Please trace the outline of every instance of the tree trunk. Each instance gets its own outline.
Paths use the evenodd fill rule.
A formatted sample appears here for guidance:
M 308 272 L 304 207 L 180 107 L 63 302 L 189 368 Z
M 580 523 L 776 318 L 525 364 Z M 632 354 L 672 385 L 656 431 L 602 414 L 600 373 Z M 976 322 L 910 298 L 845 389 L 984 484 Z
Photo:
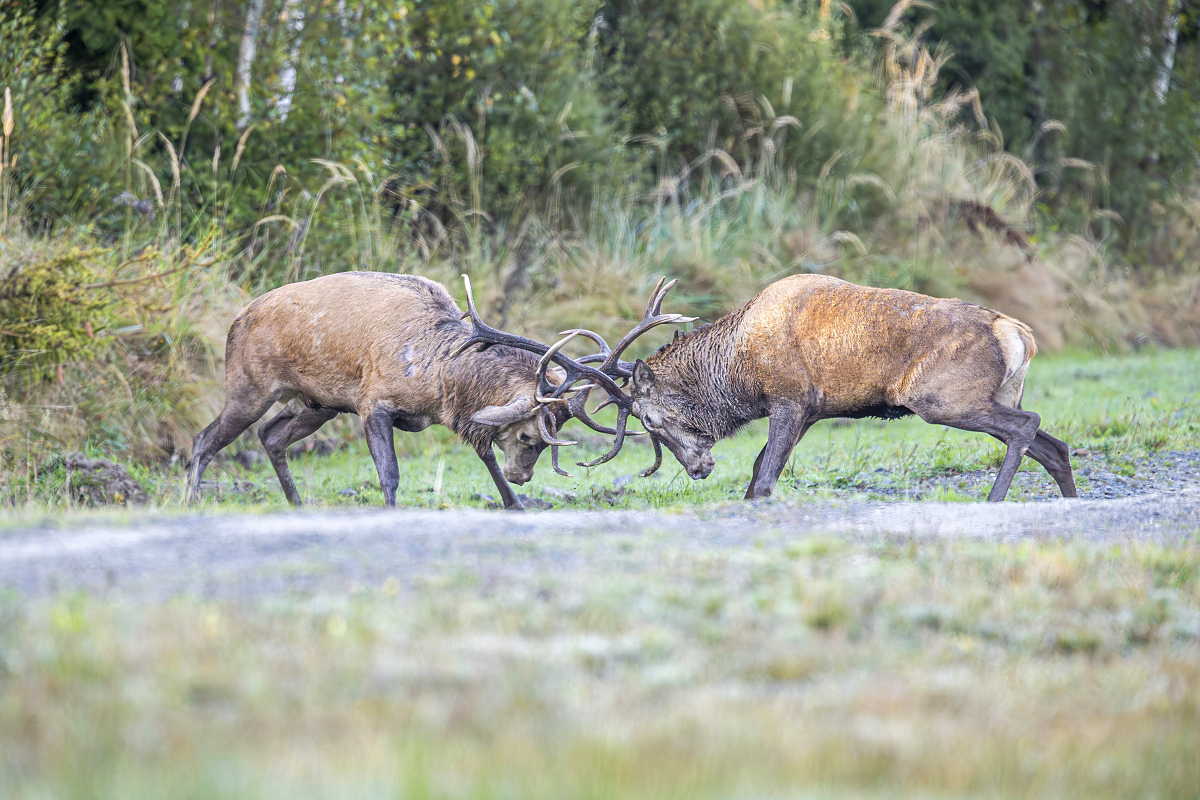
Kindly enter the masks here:
M 276 98 L 275 107 L 281 121 L 287 120 L 297 82 L 297 67 L 305 24 L 305 15 L 301 0 L 284 0 L 284 15 L 290 39 L 287 45 L 287 56 L 278 74 L 278 83 L 280 91 Z
M 249 91 L 251 78 L 251 70 L 256 51 L 264 0 L 248 0 L 245 21 L 235 76 L 235 81 L 239 112 L 236 126 L 239 131 L 243 131 L 250 124 L 251 108 Z
M 1158 66 L 1155 84 L 1155 92 L 1157 99 L 1160 104 L 1164 103 L 1169 90 L 1173 71 L 1178 39 L 1179 7 L 1178 2 L 1172 2 L 1163 23 L 1163 53 Z

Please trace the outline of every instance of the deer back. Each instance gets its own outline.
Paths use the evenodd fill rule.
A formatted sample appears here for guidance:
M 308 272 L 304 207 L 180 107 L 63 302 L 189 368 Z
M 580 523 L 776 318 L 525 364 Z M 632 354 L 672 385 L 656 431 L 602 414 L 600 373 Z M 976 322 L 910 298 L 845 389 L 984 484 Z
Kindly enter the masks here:
M 915 393 L 934 393 L 952 387 L 960 396 L 989 397 L 1020 371 L 1021 380 L 1035 348 L 1027 326 L 998 312 L 960 300 L 935 298 L 902 290 L 862 287 L 826 275 L 792 276 L 769 286 L 745 307 L 739 326 L 737 362 L 748 372 L 747 381 L 766 397 L 818 396 L 825 416 L 879 406 L 904 406 Z
M 282 388 L 296 392 L 326 407 L 353 410 L 371 400 L 390 400 L 411 413 L 451 422 L 487 405 L 504 405 L 520 392 L 532 396 L 537 359 L 503 347 L 453 360 L 449 357 L 470 331 L 453 299 L 441 285 L 423 277 L 350 271 L 277 288 L 252 302 L 230 328 L 227 350 L 227 386 L 249 385 L 260 391 Z

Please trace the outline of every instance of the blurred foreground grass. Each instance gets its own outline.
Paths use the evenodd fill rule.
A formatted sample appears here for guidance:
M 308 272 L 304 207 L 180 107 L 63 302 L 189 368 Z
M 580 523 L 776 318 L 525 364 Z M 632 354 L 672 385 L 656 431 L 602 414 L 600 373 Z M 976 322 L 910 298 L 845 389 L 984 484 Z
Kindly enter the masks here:
M 524 798 L 933 797 L 1194 798 L 1200 783 L 1200 552 L 1196 535 L 1173 544 L 1118 546 L 1047 540 L 1007 546 L 959 540 L 921 543 L 883 535 L 855 542 L 766 527 L 751 547 L 719 550 L 657 534 L 636 537 L 615 533 L 551 543 L 521 537 L 481 559 L 432 566 L 413 582 L 346 583 L 344 591 L 220 601 L 184 597 L 162 604 L 68 593 L 36 600 L 0 594 L 0 796 L 15 800 L 181 798 Z M 524 553 L 548 545 L 578 549 L 586 557 L 563 569 L 529 569 Z

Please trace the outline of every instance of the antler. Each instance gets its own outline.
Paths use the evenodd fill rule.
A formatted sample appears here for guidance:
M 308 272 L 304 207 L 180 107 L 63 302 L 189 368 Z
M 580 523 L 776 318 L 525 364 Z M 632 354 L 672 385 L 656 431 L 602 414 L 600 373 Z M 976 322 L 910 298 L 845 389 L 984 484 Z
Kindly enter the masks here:
M 648 330 L 663 324 L 693 322 L 697 318 L 662 313 L 661 306 L 667 294 L 678 280 L 667 282 L 664 275 L 658 281 L 646 306 L 643 319 L 611 349 L 599 334 L 586 329 L 574 329 L 563 332 L 564 338 L 551 349 L 555 352 L 576 336 L 585 336 L 600 346 L 601 353 L 583 358 L 580 362 L 602 360 L 600 372 L 614 378 L 631 378 L 635 364 L 620 360 L 620 355 L 631 343 Z M 645 431 L 627 431 L 627 424 L 632 412 L 632 397 L 622 391 L 614 391 L 606 385 L 599 384 L 609 392 L 609 397 L 597 407 L 595 412 L 610 404 L 618 406 L 618 415 L 615 428 L 602 428 L 591 419 L 585 408 L 590 391 L 594 386 L 581 387 L 568 403 L 572 414 L 592 428 L 615 436 L 613 447 L 605 454 L 589 462 L 578 462 L 580 466 L 589 467 L 605 463 L 615 457 L 621 449 L 626 435 L 643 435 Z M 655 462 L 640 474 L 646 478 L 657 470 L 662 464 L 661 442 L 651 434 L 651 440 L 655 455 Z M 564 391 L 565 381 L 558 391 L 558 397 Z M 543 376 L 546 367 L 539 365 Z
M 643 319 L 611 349 L 600 336 L 580 328 L 566 333 L 589 336 L 600 345 L 604 359 L 600 368 L 601 372 L 619 378 L 632 378 L 634 363 L 620 361 L 620 355 L 638 337 L 653 327 L 670 323 L 685 323 L 695 321 L 695 317 L 687 317 L 677 314 L 662 314 L 661 307 L 667 293 L 677 283 L 677 279 L 664 284 L 665 275 L 658 280 L 647 304 Z M 624 393 L 616 394 L 610 392 L 609 397 L 594 410 L 597 411 L 609 404 L 615 404 L 618 408 L 617 426 L 611 432 L 615 434 L 614 445 L 609 452 L 591 462 L 581 463 L 581 466 L 594 466 L 608 461 L 615 457 L 622 447 L 628 421 L 632 411 L 632 398 Z M 644 477 L 651 475 L 661 466 L 662 458 L 661 445 L 657 437 L 650 435 L 655 454 L 653 465 L 640 473 Z M 633 436 L 645 432 L 628 432 Z
M 662 463 L 662 451 L 659 439 L 651 433 L 651 442 L 654 450 L 655 460 L 652 466 L 638 473 L 642 477 L 648 477 L 658 470 Z
M 638 337 L 652 328 L 663 324 L 692 322 L 697 318 L 660 312 L 663 299 L 678 280 L 664 284 L 665 276 L 659 279 L 648 303 L 642 320 L 611 349 L 599 334 L 586 329 L 571 329 L 562 333 L 563 338 L 550 347 L 538 341 L 494 329 L 483 322 L 475 305 L 469 276 L 463 274 L 467 295 L 468 312 L 462 316 L 471 320 L 472 334 L 451 356 L 456 357 L 473 345 L 482 345 L 481 350 L 498 343 L 540 355 L 537 373 L 537 400 L 542 407 L 539 413 L 539 429 L 545 441 L 551 446 L 553 467 L 558 474 L 570 477 L 559 465 L 558 447 L 578 444 L 574 441 L 558 439 L 556 425 L 549 408 L 556 403 L 566 403 L 569 414 L 596 431 L 615 436 L 614 444 L 608 452 L 591 461 L 577 462 L 580 466 L 591 467 L 611 461 L 622 448 L 626 436 L 644 435 L 646 431 L 626 431 L 634 400 L 613 380 L 631 378 L 634 364 L 620 360 L 621 353 Z M 586 408 L 591 391 L 599 387 L 609 394 L 596 410 L 611 404 L 618 406 L 617 424 L 612 428 L 599 424 L 591 417 Z M 599 352 L 573 361 L 559 351 L 577 335 L 590 339 L 602 348 Z M 662 454 L 660 441 L 651 434 L 655 457 L 654 464 L 639 474 L 646 478 L 661 466 Z M 564 380 L 556 385 L 550 383 L 546 373 L 552 362 L 567 371 Z M 586 365 L 601 361 L 600 369 Z M 574 385 L 585 379 L 590 382 L 582 386 Z
M 560 332 L 559 335 L 564 336 L 570 334 L 576 334 L 590 339 L 600 346 L 601 350 L 600 353 L 589 355 L 576 360 L 580 363 L 589 363 L 602 362 L 611 354 L 611 349 L 603 338 L 597 333 L 593 331 L 585 329 L 578 328 Z
M 483 322 L 475 305 L 469 275 L 463 274 L 467 295 L 468 311 L 461 317 L 465 319 L 469 317 L 472 324 L 472 335 L 451 354 L 451 358 L 456 357 L 473 345 L 481 344 L 480 352 L 495 344 L 502 344 L 526 350 L 541 355 L 547 350 L 547 346 L 537 341 L 495 329 Z
M 451 357 L 456 357 L 473 345 L 482 345 L 482 349 L 499 344 L 531 352 L 541 357 L 538 369 L 537 399 L 543 406 L 556 402 L 565 402 L 571 415 L 598 432 L 612 435 L 618 431 L 595 422 L 587 412 L 585 406 L 591 388 L 601 388 L 627 405 L 633 403 L 612 377 L 595 368 L 571 359 L 559 352 L 575 335 L 582 335 L 600 343 L 603 356 L 610 352 L 602 338 L 591 332 L 572 333 L 551 347 L 540 342 L 490 327 L 481 318 L 475 305 L 469 276 L 463 274 L 467 295 L 468 310 L 464 317 L 469 317 L 472 325 L 472 335 L 456 349 Z M 566 370 L 566 378 L 555 387 L 545 375 L 550 363 L 555 363 Z M 586 386 L 575 388 L 575 384 L 584 379 L 588 381 Z M 569 391 L 576 393 L 569 399 L 563 397 Z M 547 441 L 556 446 L 552 435 Z M 597 361 L 597 356 L 590 356 L 590 360 Z
M 665 275 L 658 280 L 650 299 L 647 304 L 643 319 L 612 348 L 601 367 L 601 371 L 611 375 L 615 374 L 624 377 L 631 377 L 634 364 L 620 361 L 620 355 L 634 340 L 653 327 L 671 323 L 686 323 L 695 321 L 696 317 L 687 317 L 677 314 L 661 314 L 661 305 L 670 289 L 677 283 L 679 279 L 674 279 L 664 286 Z

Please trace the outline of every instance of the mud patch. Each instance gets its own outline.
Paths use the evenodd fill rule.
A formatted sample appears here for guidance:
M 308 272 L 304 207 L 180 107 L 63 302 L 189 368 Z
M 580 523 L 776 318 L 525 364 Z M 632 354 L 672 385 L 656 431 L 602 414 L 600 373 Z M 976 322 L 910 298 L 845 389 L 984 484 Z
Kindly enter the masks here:
M 199 484 L 199 495 L 214 497 L 219 499 L 230 498 L 243 498 L 258 502 L 266 501 L 269 497 L 269 492 L 257 484 L 250 481 L 235 480 L 228 482 L 204 479 Z
M 95 506 L 124 505 L 144 505 L 148 498 L 144 489 L 123 467 L 107 459 L 99 458 L 89 458 L 80 453 L 71 453 L 66 456 L 63 463 L 67 477 L 70 494 L 74 500 L 84 505 Z
M 288 457 L 293 459 L 306 455 L 313 455 L 319 457 L 326 457 L 331 455 L 339 449 L 345 446 L 345 442 L 329 437 L 311 437 L 291 446 L 288 450 Z

